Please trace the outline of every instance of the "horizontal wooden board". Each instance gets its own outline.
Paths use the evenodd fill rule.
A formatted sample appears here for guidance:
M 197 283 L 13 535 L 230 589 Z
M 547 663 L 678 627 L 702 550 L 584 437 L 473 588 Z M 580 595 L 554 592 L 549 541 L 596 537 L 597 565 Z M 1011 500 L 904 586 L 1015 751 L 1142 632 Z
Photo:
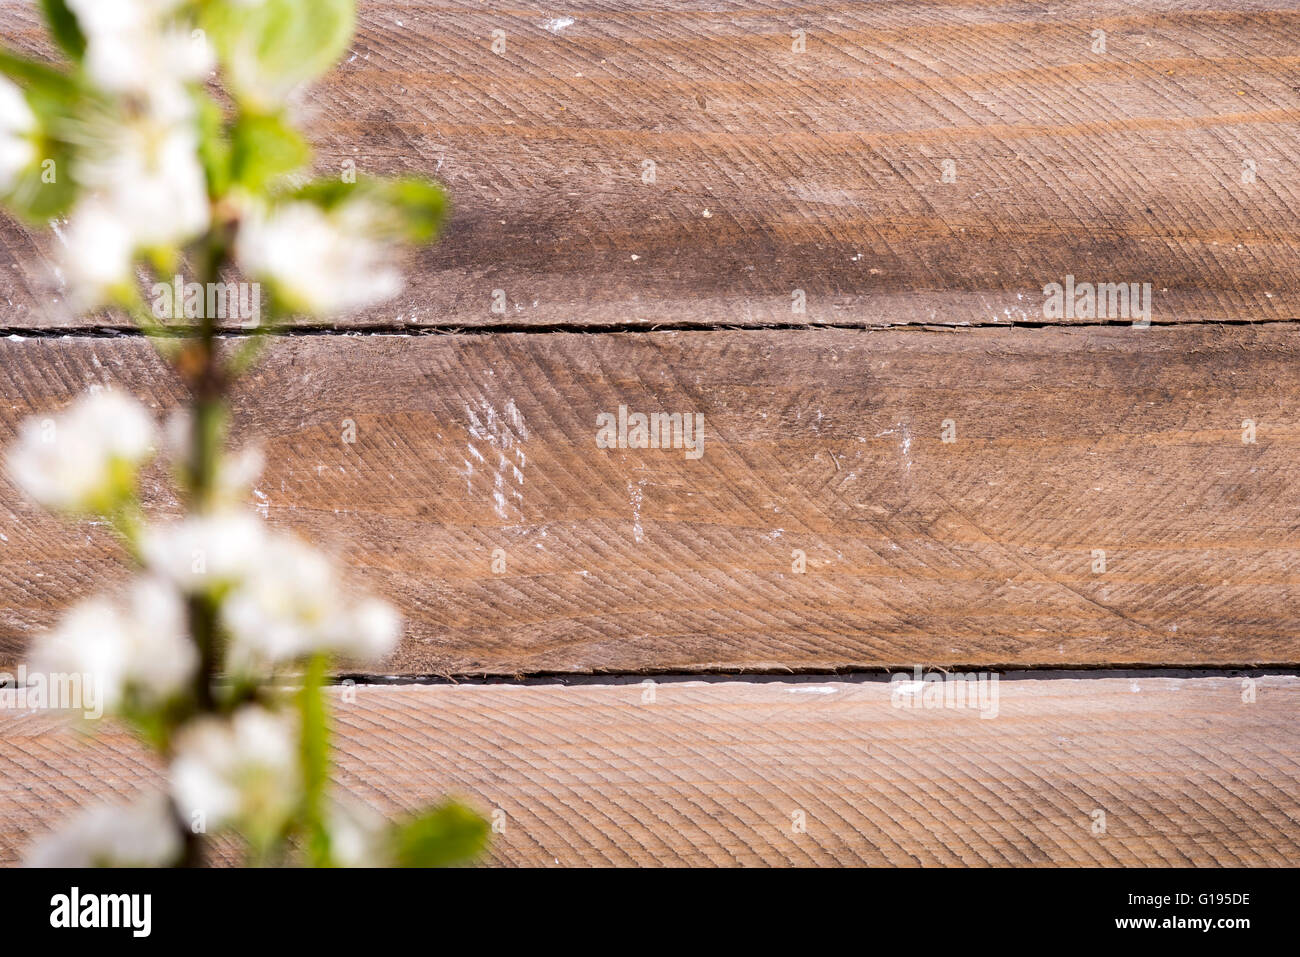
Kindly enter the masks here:
M 1292 664 L 1300 660 L 1300 472 L 1296 468 L 1300 431 L 1300 338 L 1291 324 L 1219 327 L 734 332 L 295 337 L 281 341 L 236 397 L 238 434 L 263 436 L 270 466 L 252 501 L 274 524 L 295 528 L 339 553 L 367 586 L 396 600 L 409 618 L 405 641 L 387 670 L 418 673 L 857 668 L 908 665 Z M 100 528 L 59 524 L 5 485 L 0 485 L 0 649 L 9 659 L 69 601 L 112 580 L 121 557 Z M 0 442 L 8 443 L 22 417 L 55 409 L 92 383 L 117 383 L 161 408 L 179 402 L 179 390 L 141 339 L 56 338 L 0 339 Z M 632 411 L 702 414 L 703 456 L 692 461 L 682 449 L 598 449 L 597 417 L 623 405 Z M 156 487 L 149 497 L 166 515 L 175 505 Z M 1243 443 L 1244 421 L 1254 422 L 1256 442 Z
M 1154 322 L 1300 317 L 1300 174 L 1295 147 L 1300 126 L 1300 10 L 1275 0 L 1072 0 L 1050 4 L 924 0 L 865 4 L 574 0 L 560 12 L 475 0 L 361 0 L 359 34 L 343 65 L 304 101 L 325 173 L 352 159 L 362 171 L 420 170 L 437 173 L 450 187 L 457 209 L 444 243 L 419 256 L 408 294 L 360 320 L 385 325 L 744 323 L 998 323 L 1042 319 L 1043 286 L 1069 274 L 1090 282 L 1150 282 Z M 30 235 L 10 225 L 0 232 L 0 327 L 71 323 Z M 0 0 L 0 42 L 47 53 L 28 0 Z M 791 311 L 796 288 L 807 294 L 806 313 Z M 504 315 L 490 311 L 498 288 L 507 298 Z M 792 51 L 794 29 L 805 30 L 805 52 Z M 641 182 L 644 162 L 656 163 L 654 184 Z M 504 31 L 505 52 L 490 49 L 496 30 Z M 957 180 L 941 181 L 949 159 Z
M 886 683 L 672 683 L 616 686 L 513 686 L 357 687 L 352 704 L 335 697 L 340 790 L 385 814 L 414 809 L 451 791 L 500 816 L 491 862 L 521 865 L 993 865 L 1253 866 L 1294 864 L 1300 854 L 1300 737 L 1294 718 L 1300 705 L 1300 678 L 1259 677 L 1253 703 L 1244 703 L 1242 678 L 1139 678 L 1001 681 L 995 719 L 968 709 L 898 709 Z M 126 734 L 110 729 L 88 742 L 43 713 L 0 713 L 0 863 L 14 863 L 31 840 L 81 805 L 130 797 L 159 784 L 155 767 Z M 794 832 L 795 812 L 802 812 L 806 831 Z

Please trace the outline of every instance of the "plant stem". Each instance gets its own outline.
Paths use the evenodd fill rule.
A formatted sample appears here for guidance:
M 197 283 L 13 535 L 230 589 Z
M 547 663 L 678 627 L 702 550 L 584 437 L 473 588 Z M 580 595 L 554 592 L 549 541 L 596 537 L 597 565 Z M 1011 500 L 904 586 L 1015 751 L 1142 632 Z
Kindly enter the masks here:
M 303 833 L 308 862 L 314 867 L 330 867 L 332 862 L 330 835 L 325 821 L 325 799 L 329 776 L 329 734 L 327 712 L 323 690 L 328 668 L 328 658 L 322 654 L 316 654 L 310 659 L 298 697 L 300 728 L 300 759 L 303 772 L 304 793 L 301 812 Z
M 190 462 L 186 474 L 190 514 L 204 513 L 213 506 L 224 433 L 226 380 L 217 351 L 216 322 L 204 312 L 196 336 L 177 358 L 177 369 L 190 388 Z M 195 703 L 200 714 L 214 714 L 220 709 L 213 690 L 218 671 L 218 604 L 210 595 L 196 593 L 187 600 L 187 614 L 190 633 L 199 653 L 199 664 L 195 680 Z M 197 280 L 205 287 L 219 279 L 229 251 L 229 225 L 215 221 L 198 258 Z M 194 867 L 204 865 L 203 840 L 179 811 L 177 816 L 184 843 L 183 866 Z

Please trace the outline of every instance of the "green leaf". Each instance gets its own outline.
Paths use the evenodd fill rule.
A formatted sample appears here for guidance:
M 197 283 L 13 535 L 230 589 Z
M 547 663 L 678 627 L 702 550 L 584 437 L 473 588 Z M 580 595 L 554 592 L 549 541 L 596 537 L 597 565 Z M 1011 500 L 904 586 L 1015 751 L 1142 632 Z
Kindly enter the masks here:
M 408 176 L 392 179 L 360 177 L 352 184 L 337 178 L 317 179 L 295 190 L 291 198 L 311 202 L 328 213 L 353 200 L 365 201 L 375 207 L 378 231 L 391 233 L 393 237 L 409 243 L 427 243 L 436 237 L 448 213 L 450 205 L 446 193 L 437 183 L 421 177 Z
M 416 177 L 406 177 L 385 182 L 381 195 L 393 213 L 404 239 L 412 243 L 427 243 L 435 238 L 446 216 L 449 204 L 442 188 L 432 181 Z
M 395 828 L 393 832 L 393 859 L 398 867 L 445 867 L 467 862 L 485 849 L 489 836 L 489 823 L 475 811 L 457 801 L 449 801 Z
M 64 102 L 69 109 L 80 92 L 79 84 L 71 77 L 45 64 L 15 54 L 0 47 L 0 73 L 7 76 L 30 93 L 35 92 L 54 97 Z
M 235 123 L 232 132 L 230 169 L 232 181 L 256 193 L 262 193 L 276 180 L 302 167 L 311 160 L 311 150 L 301 136 L 278 116 L 270 114 L 251 113 L 241 115 Z
M 302 816 L 301 822 L 306 839 L 308 859 L 313 867 L 329 866 L 331 861 L 329 833 L 324 818 L 325 791 L 328 785 L 329 753 L 329 735 L 327 714 L 323 691 L 327 661 L 325 655 L 315 655 L 310 661 L 298 699 L 299 714 L 301 723 L 300 755 L 304 789 Z
M 71 173 L 74 155 L 68 146 L 50 138 L 42 136 L 37 138 L 35 162 L 19 173 L 5 198 L 6 203 L 12 210 L 31 223 L 42 224 L 66 214 L 75 203 L 78 191 Z
M 347 48 L 355 26 L 355 0 L 265 0 L 252 6 L 232 0 L 211 0 L 201 9 L 202 24 L 209 34 L 229 75 L 234 92 L 243 101 L 264 108 L 281 104 L 293 88 L 326 72 Z
M 198 135 L 199 139 L 198 154 L 205 173 L 210 199 L 225 195 L 231 184 L 232 147 L 227 138 L 223 113 L 219 105 L 207 93 L 197 92 L 193 96 L 196 107 Z
M 69 8 L 64 0 L 41 0 L 41 5 L 53 36 L 60 49 L 76 62 L 80 62 L 84 55 L 86 47 L 86 39 L 75 16 Z
M 0 73 L 10 78 L 22 89 L 24 97 L 37 119 L 37 129 L 32 135 L 35 156 L 32 163 L 19 173 L 5 198 L 8 205 L 21 216 L 30 221 L 40 223 L 65 214 L 75 202 L 78 190 L 71 170 L 77 156 L 67 134 L 76 127 L 75 118 L 84 101 L 84 91 L 73 78 L 46 65 L 0 49 Z
M 311 181 L 291 192 L 287 198 L 305 201 L 315 205 L 327 212 L 334 210 L 350 199 L 363 194 L 365 189 L 357 183 L 349 183 L 335 177 L 330 177 Z

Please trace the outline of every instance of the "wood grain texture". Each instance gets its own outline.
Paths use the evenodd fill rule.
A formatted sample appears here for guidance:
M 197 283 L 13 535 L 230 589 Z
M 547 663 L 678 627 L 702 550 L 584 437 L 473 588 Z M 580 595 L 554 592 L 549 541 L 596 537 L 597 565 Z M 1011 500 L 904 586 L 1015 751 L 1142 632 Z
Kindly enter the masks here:
M 1293 325 L 1151 328 L 696 332 L 611 335 L 311 336 L 281 340 L 235 399 L 238 434 L 263 437 L 270 466 L 252 500 L 275 525 L 293 527 L 339 553 L 367 586 L 394 599 L 410 618 L 405 641 L 388 668 L 405 674 L 730 669 L 829 669 L 911 665 L 1293 664 L 1300 660 L 1300 476 L 1297 466 L 1300 342 Z M 94 591 L 117 573 L 119 555 L 100 529 L 59 523 L 0 484 L 0 649 L 10 658 L 73 597 Z M 179 402 L 178 390 L 143 340 L 57 337 L 0 340 L 0 444 L 8 443 L 22 417 L 54 409 L 91 384 L 118 384 L 162 408 Z M 682 450 L 596 448 L 596 415 L 619 409 L 703 414 L 704 456 L 690 461 Z M 149 497 L 165 515 L 175 504 L 156 489 Z M 1245 419 L 1256 425 L 1256 444 L 1242 443 Z M 806 553 L 806 573 L 794 572 L 793 550 Z M 944 420 L 954 423 L 956 442 L 941 441 Z M 1106 552 L 1106 572 L 1094 572 L 1095 549 Z M 355 444 L 342 441 L 347 419 L 356 424 Z M 507 565 L 493 574 L 494 549 Z
M 574 0 L 561 15 L 542 5 L 453 0 L 361 0 L 359 34 L 342 67 L 303 101 L 327 172 L 352 159 L 362 171 L 426 170 L 446 180 L 457 206 L 446 240 L 419 258 L 408 293 L 357 321 L 383 325 L 746 323 L 1000 323 L 1042 319 L 1042 286 L 1070 274 L 1088 281 L 1152 283 L 1154 321 L 1300 318 L 1300 174 L 1295 147 L 1300 126 L 1300 10 L 1275 0 L 1074 0 L 1054 4 L 925 0 L 868 4 Z M 27 233 L 10 225 L 0 232 L 0 326 L 23 327 L 73 322 L 45 278 L 49 267 Z M 0 0 L 0 42 L 48 53 L 27 0 Z M 509 298 L 504 316 L 489 312 L 495 288 Z M 807 314 L 791 314 L 794 289 L 807 293 Z M 954 160 L 957 182 L 941 183 L 942 163 Z M 791 51 L 795 28 L 806 30 L 806 52 Z M 645 160 L 656 162 L 655 184 L 640 181 Z M 490 50 L 494 30 L 505 30 L 505 53 Z M 1093 53 L 1094 29 L 1106 32 L 1106 51 Z M 1254 163 L 1256 181 L 1242 182 L 1246 161 Z
M 343 793 L 386 814 L 414 809 L 450 791 L 506 816 L 490 860 L 514 865 L 993 865 L 1253 866 L 1294 864 L 1300 855 L 1300 746 L 1300 678 L 1259 677 L 1254 704 L 1242 703 L 1242 678 L 1142 678 L 1001 681 L 996 719 L 967 710 L 903 710 L 892 706 L 886 683 L 660 683 L 650 704 L 644 686 L 512 686 L 358 687 L 352 704 L 335 699 L 338 751 L 335 779 Z M 0 863 L 14 863 L 33 838 L 85 803 L 119 800 L 159 786 L 156 770 L 126 733 L 106 730 L 87 742 L 47 714 L 0 712 Z M 807 833 L 792 833 L 793 811 L 804 811 Z M 1105 834 L 1092 833 L 1095 810 L 1105 812 Z

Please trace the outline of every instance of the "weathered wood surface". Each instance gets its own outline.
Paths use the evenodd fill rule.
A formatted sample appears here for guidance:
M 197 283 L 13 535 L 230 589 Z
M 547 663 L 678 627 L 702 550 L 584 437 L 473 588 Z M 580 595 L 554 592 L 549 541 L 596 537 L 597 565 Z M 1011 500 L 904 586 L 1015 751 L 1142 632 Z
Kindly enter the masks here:
M 1300 473 L 1296 467 L 1300 428 L 1300 339 L 1292 325 L 1149 328 L 683 332 L 679 333 L 294 337 L 280 342 L 235 398 L 239 435 L 263 436 L 270 466 L 253 499 L 269 518 L 336 549 L 370 587 L 393 598 L 410 617 L 406 639 L 388 669 L 408 673 L 850 668 L 914 664 L 1293 664 L 1300 661 Z M 0 485 L 0 649 L 9 659 L 73 597 L 95 590 L 115 573 L 120 557 L 100 528 L 65 526 L 23 500 L 7 481 Z M 56 337 L 0 340 L 0 446 L 26 415 L 54 409 L 92 383 L 116 383 L 163 408 L 180 397 L 145 341 Z M 703 456 L 691 461 L 682 450 L 596 448 L 596 415 L 619 409 L 703 414 Z M 1244 420 L 1255 422 L 1256 444 L 1243 444 Z M 941 441 L 944 420 L 954 423 L 956 442 Z M 806 572 L 795 573 L 793 550 L 806 553 Z M 348 419 L 356 425 L 356 443 L 343 441 Z
M 1041 319 L 1043 286 L 1070 274 L 1088 281 L 1152 283 L 1154 322 L 1300 318 L 1300 177 L 1295 146 L 1300 125 L 1300 13 L 1293 4 L 1254 0 L 1074 0 L 1054 4 L 914 1 L 865 4 L 574 0 L 563 8 L 465 1 L 362 0 L 359 35 L 342 68 L 306 100 L 325 172 L 350 159 L 363 171 L 434 170 L 450 187 L 457 210 L 445 241 L 421 256 L 408 294 L 361 320 L 382 325 L 745 323 L 989 323 Z M 69 323 L 28 235 L 10 225 L 0 232 L 0 327 Z M 45 52 L 30 2 L 0 0 L 0 42 Z M 496 288 L 509 300 L 503 316 L 489 311 Z M 807 294 L 807 313 L 790 311 L 795 288 Z M 806 51 L 792 52 L 795 28 L 806 30 Z M 943 161 L 953 160 L 956 182 L 941 182 Z M 656 163 L 655 184 L 641 182 L 646 160 Z M 504 30 L 505 52 L 491 52 L 494 30 Z M 1105 32 L 1105 52 L 1093 52 L 1097 30 Z
M 903 710 L 893 706 L 885 683 L 660 683 L 649 702 L 645 685 L 558 687 L 465 686 L 357 688 L 354 704 L 335 699 L 338 748 L 337 782 L 351 797 L 385 813 L 415 808 L 451 790 L 504 817 L 491 860 L 528 865 L 819 864 L 924 865 L 1285 865 L 1300 859 L 1300 678 L 1259 677 L 1253 703 L 1244 703 L 1242 678 L 1006 680 L 999 683 L 997 718 L 983 719 L 974 710 Z M 14 863 L 31 841 L 81 805 L 129 797 L 159 784 L 159 774 L 127 735 L 113 730 L 83 741 L 47 713 L 0 712 L 0 863 Z M 806 833 L 794 833 L 795 811 L 803 811 Z

